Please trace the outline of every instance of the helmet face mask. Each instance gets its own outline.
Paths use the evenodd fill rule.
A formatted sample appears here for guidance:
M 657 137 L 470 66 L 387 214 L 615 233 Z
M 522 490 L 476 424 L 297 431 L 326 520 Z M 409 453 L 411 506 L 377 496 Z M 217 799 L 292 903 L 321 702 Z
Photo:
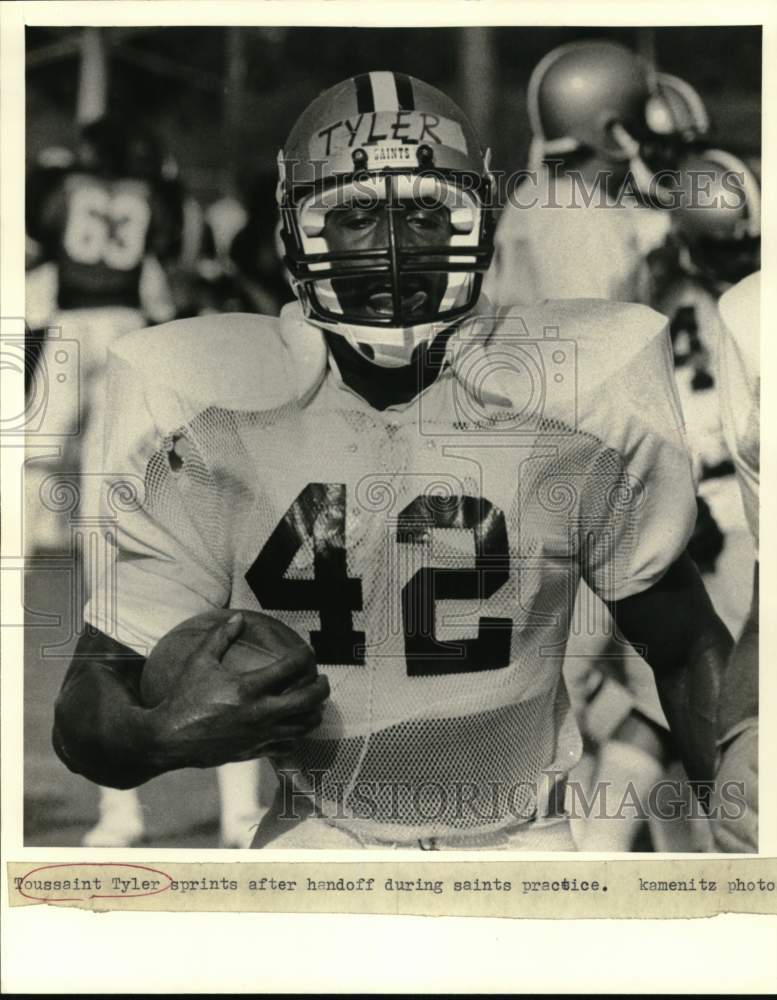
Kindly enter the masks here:
M 487 162 L 463 113 L 439 91 L 401 74 L 373 73 L 349 80 L 325 93 L 302 115 L 279 159 L 281 170 L 279 193 L 285 261 L 309 322 L 343 335 L 367 359 L 390 368 L 409 363 L 415 348 L 473 311 L 493 252 L 492 185 Z M 373 110 L 358 110 L 370 106 L 364 98 L 369 87 Z

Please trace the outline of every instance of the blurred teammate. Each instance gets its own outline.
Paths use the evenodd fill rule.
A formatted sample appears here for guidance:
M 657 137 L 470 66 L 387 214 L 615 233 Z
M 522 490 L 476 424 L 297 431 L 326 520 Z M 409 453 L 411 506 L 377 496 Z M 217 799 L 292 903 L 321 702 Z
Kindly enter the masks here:
M 123 121 L 105 117 L 83 128 L 74 163 L 41 185 L 33 180 L 27 225 L 39 248 L 39 261 L 52 263 L 56 290 L 55 310 L 47 320 L 55 332 L 44 343 L 39 364 L 42 376 L 50 385 L 41 435 L 52 438 L 51 455 L 28 464 L 26 546 L 30 550 L 68 551 L 70 541 L 53 499 L 60 475 L 75 477 L 80 495 L 79 512 L 97 514 L 96 475 L 101 468 L 103 374 L 109 345 L 125 332 L 173 317 L 158 259 L 168 245 L 170 227 L 155 187 L 154 166 L 145 136 L 133 136 Z M 56 383 L 65 352 L 75 366 L 66 389 Z
M 733 457 L 747 521 L 756 547 L 750 610 L 736 645 L 725 677 L 718 721 L 718 741 L 720 756 L 716 777 L 716 795 L 712 802 L 721 812 L 712 825 L 716 846 L 723 851 L 756 852 L 758 847 L 758 704 L 759 569 L 758 562 L 760 457 L 760 272 L 743 280 L 723 296 L 720 303 L 722 326 L 718 352 L 721 412 L 725 437 Z M 726 781 L 739 782 L 746 808 L 744 814 L 732 816 L 722 788 Z
M 717 374 L 722 333 L 718 299 L 737 282 L 760 268 L 760 192 L 758 182 L 749 167 L 733 154 L 717 149 L 702 149 L 687 154 L 679 164 L 678 207 L 671 212 L 673 238 L 679 247 L 677 266 L 654 306 L 669 317 L 675 352 L 676 374 L 689 442 L 699 481 L 699 494 L 724 537 L 722 550 L 704 577 L 716 608 L 730 629 L 738 634 L 748 611 L 749 578 L 753 557 L 751 537 L 733 476 L 732 456 L 723 432 Z
M 47 329 L 56 310 L 57 288 L 57 267 L 43 247 L 48 237 L 41 229 L 40 207 L 58 186 L 74 165 L 74 154 L 67 147 L 51 146 L 41 150 L 27 174 L 25 188 L 25 318 L 27 329 L 25 371 L 25 392 L 34 391 L 34 377 Z
M 662 246 L 670 229 L 666 214 L 646 206 L 643 196 L 655 191 L 654 170 L 643 159 L 648 152 L 653 158 L 675 144 L 682 122 L 675 122 L 673 109 L 652 84 L 651 69 L 638 56 L 619 44 L 607 41 L 584 41 L 561 46 L 544 56 L 531 75 L 527 100 L 533 136 L 527 177 L 508 195 L 497 229 L 495 260 L 485 282 L 485 293 L 498 306 L 534 303 L 550 297 L 599 297 L 620 301 L 650 303 L 653 292 L 647 255 Z
M 533 70 L 528 89 L 528 109 L 533 135 L 529 166 L 531 173 L 504 208 L 497 232 L 495 261 L 486 279 L 486 291 L 499 306 L 578 296 L 653 303 L 657 286 L 655 275 L 673 267 L 675 251 L 667 242 L 671 231 L 670 214 L 660 209 L 654 174 L 674 165 L 688 142 L 705 134 L 710 124 L 702 101 L 687 83 L 667 74 L 657 74 L 641 59 L 620 44 L 606 41 L 585 41 L 562 46 L 549 52 Z M 605 780 L 614 798 L 625 796 L 631 787 L 643 802 L 671 759 L 665 719 L 648 667 L 614 639 L 612 624 L 603 605 L 584 585 L 580 590 L 564 669 L 590 750 L 574 778 L 593 787 Z M 576 824 L 576 835 L 582 850 L 630 850 L 642 823 L 633 812 L 615 822 L 598 822 L 595 816 Z
M 680 245 L 679 267 L 663 291 L 658 307 L 670 317 L 677 362 L 677 378 L 690 445 L 700 481 L 699 492 L 724 534 L 724 547 L 714 567 L 704 575 L 705 583 L 718 613 L 733 633 L 740 636 L 726 680 L 720 724 L 721 761 L 714 803 L 724 814 L 711 825 L 717 849 L 729 851 L 757 850 L 758 567 L 759 399 L 760 381 L 759 342 L 760 240 L 760 191 L 756 177 L 744 161 L 720 149 L 699 149 L 682 160 L 679 190 L 684 199 L 672 214 L 674 236 Z M 721 798 L 721 784 L 732 778 L 732 767 L 743 784 L 748 810 L 743 818 L 726 817 L 727 804 Z
M 205 214 L 206 223 L 202 254 L 198 263 L 199 286 L 198 293 L 198 313 L 233 311 L 256 312 L 265 315 L 278 315 L 283 306 L 294 298 L 282 263 L 283 249 L 277 245 L 276 234 L 279 222 L 275 193 L 277 181 L 273 176 L 259 175 L 247 187 L 245 203 L 232 196 L 223 197 L 208 208 Z
M 251 186 L 247 199 L 248 217 L 244 226 L 235 236 L 230 247 L 230 256 L 234 269 L 234 279 L 248 303 L 250 310 L 267 315 L 278 315 L 282 307 L 294 299 L 289 279 L 283 267 L 283 247 L 278 238 L 279 219 L 275 193 L 278 180 L 273 176 L 259 175 Z
M 307 788 L 305 819 L 283 821 L 283 800 L 260 827 L 255 846 L 401 846 L 568 850 L 574 847 L 558 795 L 581 750 L 561 671 L 574 597 L 582 578 L 606 602 L 627 641 L 644 645 L 690 774 L 711 775 L 718 676 L 731 644 L 684 549 L 695 517 L 693 486 L 672 379 L 664 318 L 641 306 L 588 301 L 552 302 L 498 314 L 479 304 L 480 282 L 492 252 L 489 161 L 465 115 L 443 93 L 401 73 L 375 72 L 348 79 L 319 96 L 298 119 L 281 154 L 279 191 L 286 259 L 297 299 L 279 317 L 208 316 L 167 326 L 154 351 L 153 330 L 117 344 L 115 465 L 143 478 L 143 506 L 125 519 L 120 534 L 118 619 L 88 609 L 97 633 L 82 639 L 57 703 L 54 742 L 63 762 L 94 779 L 126 789 L 172 769 L 270 756 Z M 180 682 L 160 707 L 144 710 L 137 696 L 144 655 L 173 625 L 209 607 L 264 608 L 304 634 L 312 651 L 236 677 L 218 664 L 242 626 L 238 613 L 189 656 Z
M 732 468 L 722 429 L 715 373 L 720 332 L 718 297 L 735 281 L 758 267 L 760 234 L 760 194 L 755 176 L 743 162 L 725 151 L 710 149 L 686 149 L 678 142 L 662 148 L 672 150 L 679 173 L 680 208 L 667 213 L 672 225 L 668 257 L 674 264 L 655 285 L 654 306 L 670 317 L 677 378 L 689 440 L 699 480 L 699 516 L 688 549 L 700 568 L 716 609 L 730 629 L 738 635 L 748 612 L 749 575 L 753 560 L 752 547 L 733 480 L 728 475 Z M 642 780 L 635 785 L 647 790 L 674 755 L 662 722 L 662 713 L 645 672 L 635 665 L 627 670 L 627 685 L 636 696 L 636 708 L 600 751 L 599 772 L 604 776 L 627 775 L 628 761 Z M 709 831 L 703 822 L 679 823 L 651 817 L 651 832 L 657 850 L 710 850 Z M 625 711 L 628 701 L 616 696 L 605 680 L 586 704 L 589 723 L 597 724 L 605 705 L 611 714 Z M 628 824 L 611 825 L 606 846 L 627 846 Z M 583 844 L 592 848 L 598 843 L 602 827 L 589 823 Z M 666 777 L 682 780 L 682 770 L 675 762 Z M 697 128 L 683 131 L 698 140 L 703 133 Z M 649 727 L 637 721 L 646 714 L 650 719 Z M 650 751 L 649 757 L 634 750 L 637 746 Z M 679 109 L 675 109 L 675 120 L 680 121 Z M 601 702 L 590 710 L 595 697 Z
M 208 205 L 204 213 L 204 224 L 203 241 L 197 265 L 197 314 L 202 315 L 214 312 L 236 312 L 247 311 L 247 303 L 234 279 L 234 268 L 230 255 L 232 243 L 237 233 L 246 225 L 247 211 L 241 200 L 232 194 L 227 194 Z
M 82 129 L 75 157 L 37 165 L 27 180 L 27 228 L 36 245 L 36 270 L 27 278 L 28 322 L 52 327 L 38 363 L 40 375 L 50 386 L 42 433 L 53 438 L 50 456 L 28 465 L 27 550 L 69 551 L 70 539 L 54 502 L 60 475 L 76 482 L 79 492 L 78 514 L 82 517 L 98 514 L 97 483 L 102 470 L 104 368 L 109 347 L 120 335 L 153 322 L 169 321 L 174 312 L 163 264 L 176 238 L 177 223 L 160 191 L 161 153 L 155 137 L 115 116 L 97 120 Z M 137 796 L 104 788 L 100 792 L 98 824 L 83 838 L 86 846 L 119 846 L 138 842 L 145 826 Z M 62 353 L 68 353 L 75 365 L 68 392 L 56 384 Z M 91 555 L 84 556 L 84 572 Z

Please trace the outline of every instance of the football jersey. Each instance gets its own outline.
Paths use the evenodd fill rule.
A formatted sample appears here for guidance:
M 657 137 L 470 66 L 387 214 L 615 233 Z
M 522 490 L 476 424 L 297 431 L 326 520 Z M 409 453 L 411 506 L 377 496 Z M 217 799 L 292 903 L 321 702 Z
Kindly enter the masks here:
M 721 323 L 716 294 L 699 277 L 680 271 L 664 289 L 661 296 L 654 304 L 656 309 L 669 318 L 670 329 L 675 332 L 677 353 L 688 353 L 684 341 L 694 335 L 706 355 L 705 366 L 713 373 L 717 367 L 718 346 L 721 334 Z M 726 443 L 723 436 L 718 383 L 699 389 L 694 388 L 695 365 L 688 364 L 674 369 L 690 447 L 700 472 L 703 465 L 714 467 L 728 458 Z
M 617 205 L 606 199 L 601 203 L 598 194 L 588 202 L 584 191 L 567 176 L 554 176 L 546 169 L 540 169 L 536 179 L 530 177 L 518 186 L 505 206 L 497 228 L 494 261 L 484 281 L 484 290 L 489 299 L 500 306 L 535 303 L 545 299 L 591 297 L 630 302 L 649 303 L 652 293 L 649 267 L 646 259 L 650 251 L 662 245 L 670 230 L 669 214 L 625 202 Z
M 41 207 L 40 231 L 45 233 L 48 252 L 58 266 L 58 306 L 62 309 L 99 308 L 114 306 L 139 308 L 141 268 L 155 230 L 160 233 L 159 208 L 152 185 L 145 180 L 129 178 L 110 178 L 78 170 L 65 174 Z
M 722 324 L 718 353 L 718 373 L 723 431 L 734 461 L 746 516 L 757 548 L 759 536 L 760 436 L 760 272 L 744 279 L 721 297 L 719 305 Z
M 392 839 L 488 831 L 535 816 L 549 776 L 567 773 L 580 756 L 580 739 L 560 672 L 579 579 L 609 602 L 650 588 L 684 549 L 695 519 L 693 484 L 671 372 L 671 354 L 664 318 L 644 307 L 581 301 L 550 303 L 463 325 L 449 342 L 448 364 L 434 383 L 409 404 L 379 412 L 342 384 L 318 330 L 304 322 L 297 303 L 286 307 L 279 320 L 237 314 L 181 321 L 123 338 L 113 349 L 111 397 L 116 421 L 104 466 L 114 472 L 108 492 L 119 498 L 116 577 L 93 594 L 86 620 L 145 656 L 174 624 L 212 607 L 259 608 L 290 625 L 310 643 L 332 688 L 321 723 L 286 764 L 304 777 L 299 787 L 314 788 L 327 818 L 356 830 L 365 824 Z M 139 502 L 127 503 L 133 485 Z

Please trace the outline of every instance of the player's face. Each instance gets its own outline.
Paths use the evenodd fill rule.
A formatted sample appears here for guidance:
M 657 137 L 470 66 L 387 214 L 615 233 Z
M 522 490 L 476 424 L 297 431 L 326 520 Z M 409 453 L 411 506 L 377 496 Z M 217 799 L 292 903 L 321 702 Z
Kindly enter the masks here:
M 380 249 L 390 246 L 390 219 L 393 219 L 394 237 L 398 246 L 407 249 L 439 248 L 448 245 L 453 234 L 449 210 L 443 206 L 425 207 L 403 200 L 390 208 L 384 200 L 368 205 L 349 204 L 333 209 L 327 214 L 323 234 L 331 251 L 351 251 Z M 352 315 L 360 315 L 369 320 L 379 320 L 393 314 L 392 284 L 389 275 L 378 275 L 374 277 L 334 278 L 332 284 L 344 308 Z M 402 277 L 399 290 L 403 325 L 408 327 L 433 321 L 447 286 L 447 275 L 443 272 L 430 272 L 409 274 Z

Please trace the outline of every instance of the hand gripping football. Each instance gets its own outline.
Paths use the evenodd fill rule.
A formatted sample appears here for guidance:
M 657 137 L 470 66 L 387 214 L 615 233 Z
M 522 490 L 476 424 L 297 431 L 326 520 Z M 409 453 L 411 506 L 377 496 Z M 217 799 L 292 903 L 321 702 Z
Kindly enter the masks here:
M 225 623 L 235 612 L 234 608 L 206 612 L 195 616 L 179 624 L 159 640 L 146 661 L 141 677 L 140 690 L 142 703 L 147 707 L 154 707 L 164 700 L 177 683 L 188 660 L 214 628 Z M 296 632 L 279 620 L 256 611 L 240 610 L 244 620 L 243 630 L 221 659 L 222 665 L 238 673 L 242 673 L 269 666 L 290 653 L 309 648 Z M 302 686 L 316 678 L 315 668 L 285 687 L 291 688 Z M 281 693 L 276 689 L 268 693 Z

